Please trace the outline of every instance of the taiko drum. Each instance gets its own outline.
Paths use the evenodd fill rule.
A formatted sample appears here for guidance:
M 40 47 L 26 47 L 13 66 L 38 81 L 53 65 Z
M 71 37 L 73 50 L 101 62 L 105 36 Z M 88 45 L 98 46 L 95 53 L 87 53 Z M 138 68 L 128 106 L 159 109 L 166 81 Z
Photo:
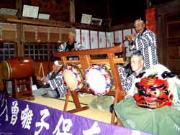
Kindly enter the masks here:
M 33 60 L 30 58 L 15 58 L 7 60 L 6 60 L 2 62 L 2 78 L 5 80 L 18 79 L 32 76 L 34 72 Z

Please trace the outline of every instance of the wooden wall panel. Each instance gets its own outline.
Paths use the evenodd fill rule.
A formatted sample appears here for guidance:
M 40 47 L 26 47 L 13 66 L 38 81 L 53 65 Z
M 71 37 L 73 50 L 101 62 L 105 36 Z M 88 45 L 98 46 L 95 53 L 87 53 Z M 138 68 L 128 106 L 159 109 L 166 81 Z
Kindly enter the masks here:
M 180 75 L 180 59 L 172 59 L 168 61 L 168 68 L 172 69 L 170 70 L 172 71 L 179 75 Z
M 60 40 L 59 37 L 59 33 L 48 33 L 50 34 L 49 37 L 49 39 L 50 37 L 49 42 L 58 42 Z
M 178 19 L 177 20 L 175 16 L 171 16 L 170 18 L 167 18 L 167 27 L 166 25 L 167 29 L 167 51 L 168 57 L 167 59 L 168 67 L 173 71 L 180 75 L 180 18 Z
M 7 30 L 3 30 L 2 33 L 2 38 L 3 40 L 16 41 L 16 31 Z
M 35 32 L 24 31 L 26 32 L 24 32 L 24 36 L 25 40 L 24 38 L 25 42 L 35 42 L 36 41 Z
M 35 70 L 34 68 L 35 72 L 36 77 L 37 76 L 41 76 L 42 78 L 43 74 L 41 71 L 42 71 L 42 69 L 39 73 L 40 67 L 41 62 L 43 65 L 44 73 L 45 77 L 52 69 L 51 66 L 52 68 L 52 63 L 50 62 L 44 62 L 46 61 L 42 62 L 36 61 L 34 63 L 35 67 L 34 65 Z
M 171 50 L 167 53 L 169 54 L 169 59 L 180 59 L 180 45 L 179 47 L 177 46 L 171 46 L 173 47 L 168 47 L 168 50 Z M 179 64 L 180 66 L 180 63 Z
M 48 40 L 48 33 L 42 32 L 38 32 L 37 36 L 38 34 L 37 40 L 41 42 L 47 42 Z
M 62 33 L 61 36 L 61 40 L 62 42 L 66 42 L 67 40 L 68 34 L 66 33 Z
M 180 38 L 180 20 L 178 21 L 173 21 L 175 22 L 171 21 L 173 22 L 169 22 L 168 27 L 167 26 L 168 30 L 168 37 L 171 38 Z
M 51 19 L 54 20 L 58 20 L 68 22 L 69 20 L 69 12 L 70 4 L 70 0 L 30 0 L 30 2 L 27 0 L 26 1 L 32 5 L 36 6 L 40 6 L 39 7 L 41 10 L 42 11 L 51 15 Z M 26 4 L 25 0 L 23 0 L 23 4 L 25 2 Z

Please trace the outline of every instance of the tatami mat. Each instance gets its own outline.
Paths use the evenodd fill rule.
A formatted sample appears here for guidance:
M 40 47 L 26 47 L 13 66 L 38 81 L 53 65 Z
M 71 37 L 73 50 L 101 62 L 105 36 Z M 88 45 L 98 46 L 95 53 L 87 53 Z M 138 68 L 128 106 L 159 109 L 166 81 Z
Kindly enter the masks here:
M 89 106 L 89 109 L 75 113 L 76 114 L 80 116 L 86 117 L 89 118 L 100 121 L 107 123 L 110 123 L 111 121 L 111 113 L 107 111 L 94 108 L 91 107 L 90 104 L 91 101 L 97 97 L 90 94 L 85 94 L 87 95 L 83 95 L 79 96 L 80 102 L 83 107 L 85 103 L 86 104 Z M 48 106 L 49 107 L 51 107 L 59 110 L 63 110 L 64 105 L 65 101 L 63 97 L 63 99 L 56 99 L 45 97 L 38 96 L 40 97 L 35 97 L 35 100 L 31 101 L 32 102 Z M 71 98 L 69 104 L 68 102 L 68 106 L 67 110 L 70 110 L 75 108 L 74 103 L 73 103 Z

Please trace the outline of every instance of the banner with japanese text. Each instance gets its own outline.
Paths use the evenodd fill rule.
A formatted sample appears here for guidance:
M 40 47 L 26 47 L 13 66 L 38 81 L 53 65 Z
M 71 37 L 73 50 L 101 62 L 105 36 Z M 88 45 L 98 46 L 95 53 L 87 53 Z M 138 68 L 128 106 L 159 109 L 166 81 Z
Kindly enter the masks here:
M 113 47 L 114 43 L 114 36 L 113 32 L 106 32 L 107 37 L 106 35 L 107 41 L 107 49 L 109 47 Z
M 114 32 L 114 39 L 115 37 L 114 41 L 115 39 L 114 43 L 123 43 L 122 30 L 119 30 Z
M 99 48 L 106 48 L 106 33 L 101 31 L 99 31 Z
M 76 30 L 76 42 L 81 43 L 81 38 L 80 29 L 76 29 L 75 32 Z
M 83 40 L 81 42 L 84 48 L 86 49 L 90 49 L 90 45 L 89 34 L 89 30 L 87 30 L 83 29 L 82 31 L 81 29 L 81 38 L 82 36 L 81 40 Z
M 98 48 L 98 32 L 96 31 L 90 31 L 90 35 L 91 45 L 91 49 Z
M 123 32 L 123 42 L 125 40 L 126 36 L 128 36 L 132 34 L 131 31 L 131 29 L 124 29 Z
M 29 102 L 21 100 L 17 100 L 10 97 L 6 98 L 5 94 L 0 94 L 0 135 L 6 135 L 10 134 L 15 135 L 121 135 L 119 134 L 126 135 L 146 135 L 148 134 L 137 131 L 115 126 L 83 117 L 79 116 L 66 112 L 61 111 L 42 105 Z

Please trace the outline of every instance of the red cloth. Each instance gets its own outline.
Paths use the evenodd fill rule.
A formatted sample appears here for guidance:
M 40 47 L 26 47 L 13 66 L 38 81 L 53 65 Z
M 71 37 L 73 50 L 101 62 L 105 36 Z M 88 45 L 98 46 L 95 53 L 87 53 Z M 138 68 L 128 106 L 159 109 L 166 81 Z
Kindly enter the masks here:
M 156 32 L 156 9 L 154 8 L 149 8 L 147 9 L 146 10 L 146 28 L 147 28 L 154 32 L 155 34 Z

